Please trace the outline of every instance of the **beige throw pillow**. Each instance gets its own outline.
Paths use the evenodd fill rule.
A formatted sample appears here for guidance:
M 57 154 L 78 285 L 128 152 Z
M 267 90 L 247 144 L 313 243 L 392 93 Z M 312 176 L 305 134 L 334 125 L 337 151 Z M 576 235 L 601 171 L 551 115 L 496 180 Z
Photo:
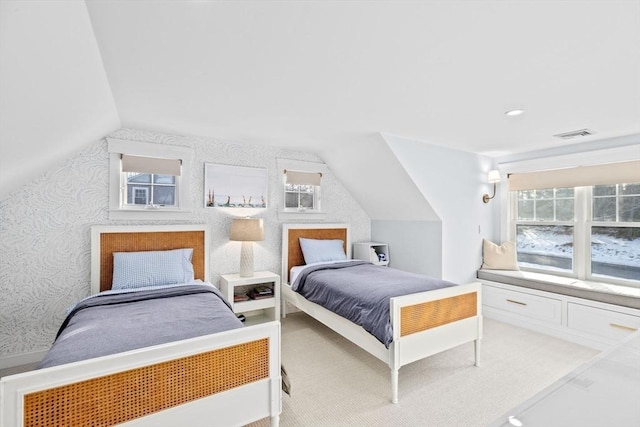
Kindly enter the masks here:
M 519 270 L 517 263 L 517 259 L 515 243 L 511 241 L 504 242 L 501 246 L 487 240 L 483 240 L 483 261 L 482 268 L 485 269 L 508 270 Z

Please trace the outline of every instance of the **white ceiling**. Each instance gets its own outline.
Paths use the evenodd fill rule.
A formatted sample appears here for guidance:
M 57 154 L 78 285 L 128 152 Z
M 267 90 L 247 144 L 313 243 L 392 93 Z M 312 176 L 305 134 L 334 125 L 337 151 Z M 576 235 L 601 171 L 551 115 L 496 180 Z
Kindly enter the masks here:
M 1 80 L 3 93 L 2 114 L 10 124 L 2 123 L 0 149 L 26 158 L 64 145 L 82 135 L 87 143 L 105 127 L 130 127 L 311 150 L 319 153 L 381 131 L 492 157 L 568 144 L 640 133 L 640 1 L 118 1 L 114 0 L 21 2 L 2 0 Z M 584 128 L 592 129 L 597 134 L 577 141 L 563 142 L 551 135 Z M 8 58 L 15 59 L 17 53 L 30 56 L 30 64 L 41 67 L 24 76 Z M 25 100 L 16 87 L 31 87 L 40 81 L 49 89 L 34 92 Z M 525 115 L 509 118 L 502 113 L 513 108 L 525 108 Z M 73 115 L 64 133 L 59 131 L 62 113 Z M 36 136 L 22 130 L 27 121 L 39 124 Z M 86 106 L 95 113 L 79 119 L 75 108 Z M 46 3 L 49 26 L 33 16 L 43 12 Z M 76 38 L 56 38 L 56 32 L 65 33 L 75 30 Z M 21 30 L 7 30 L 5 25 L 19 22 Z M 55 72 L 60 69 L 69 71 L 66 79 Z M 47 108 L 28 109 L 36 102 Z

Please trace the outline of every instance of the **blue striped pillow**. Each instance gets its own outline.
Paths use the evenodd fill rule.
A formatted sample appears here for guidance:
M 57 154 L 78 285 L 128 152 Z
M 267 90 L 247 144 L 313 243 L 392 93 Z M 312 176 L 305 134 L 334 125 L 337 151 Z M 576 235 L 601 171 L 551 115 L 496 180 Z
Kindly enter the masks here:
M 194 269 L 191 261 L 193 252 L 191 248 L 163 251 L 129 252 L 113 252 L 114 265 L 112 289 L 131 289 L 140 287 L 184 283 L 194 280 Z

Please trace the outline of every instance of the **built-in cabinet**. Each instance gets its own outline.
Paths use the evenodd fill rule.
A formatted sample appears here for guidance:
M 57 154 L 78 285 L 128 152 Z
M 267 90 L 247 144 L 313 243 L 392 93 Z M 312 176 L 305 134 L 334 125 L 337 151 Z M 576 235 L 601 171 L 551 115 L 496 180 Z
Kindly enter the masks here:
M 353 249 L 353 258 L 370 262 L 375 264 L 385 266 L 389 265 L 389 251 L 388 244 L 375 242 L 361 242 L 359 243 L 355 243 Z
M 488 281 L 480 279 L 483 286 L 483 312 L 484 316 L 548 334 L 595 348 L 604 349 L 619 341 L 640 328 L 640 310 L 547 292 L 511 285 Z

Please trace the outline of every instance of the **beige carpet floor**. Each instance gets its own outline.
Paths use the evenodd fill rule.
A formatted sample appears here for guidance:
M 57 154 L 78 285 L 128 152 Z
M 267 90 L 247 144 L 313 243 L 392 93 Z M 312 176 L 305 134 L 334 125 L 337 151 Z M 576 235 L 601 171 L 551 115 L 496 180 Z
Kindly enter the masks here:
M 469 343 L 400 368 L 399 383 L 399 403 L 395 405 L 390 402 L 390 373 L 386 365 L 305 314 L 295 313 L 282 320 L 282 362 L 288 372 L 292 387 L 291 396 L 284 395 L 280 425 L 284 427 L 295 426 L 403 426 L 464 427 L 485 426 L 597 354 L 596 350 L 485 318 L 480 367 L 473 366 L 473 344 Z M 266 419 L 250 425 L 256 427 L 269 425 Z

